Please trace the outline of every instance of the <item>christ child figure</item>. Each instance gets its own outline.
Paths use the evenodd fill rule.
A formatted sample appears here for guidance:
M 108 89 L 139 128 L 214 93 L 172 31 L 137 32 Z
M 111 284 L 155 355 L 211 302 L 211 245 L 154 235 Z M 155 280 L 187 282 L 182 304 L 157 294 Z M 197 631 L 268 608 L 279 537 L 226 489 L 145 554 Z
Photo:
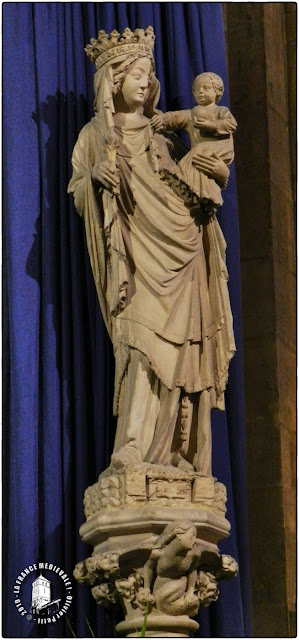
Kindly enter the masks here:
M 151 121 L 152 126 L 156 131 L 167 130 L 186 129 L 189 135 L 191 143 L 191 149 L 180 161 L 177 166 L 178 174 L 189 186 L 197 196 L 205 211 L 211 214 L 215 213 L 223 203 L 221 191 L 227 184 L 218 184 L 213 177 L 208 176 L 208 166 L 210 158 L 222 159 L 228 167 L 233 160 L 234 156 L 233 134 L 237 126 L 237 122 L 227 107 L 215 104 L 222 98 L 224 90 L 223 80 L 218 75 L 212 72 L 205 72 L 196 77 L 191 90 L 198 105 L 190 109 L 154 115 Z

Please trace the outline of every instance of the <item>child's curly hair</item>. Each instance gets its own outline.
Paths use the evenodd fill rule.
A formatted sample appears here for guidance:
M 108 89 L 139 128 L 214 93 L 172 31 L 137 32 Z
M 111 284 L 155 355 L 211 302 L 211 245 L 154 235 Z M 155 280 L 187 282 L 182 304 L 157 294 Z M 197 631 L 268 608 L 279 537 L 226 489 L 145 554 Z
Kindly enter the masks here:
M 214 89 L 216 93 L 216 102 L 218 102 L 221 98 L 223 94 L 224 90 L 224 86 L 223 81 L 220 76 L 212 72 L 205 72 L 203 73 L 198 75 L 194 80 L 192 88 L 192 91 L 194 91 L 197 81 L 202 78 L 209 78 L 211 81 Z

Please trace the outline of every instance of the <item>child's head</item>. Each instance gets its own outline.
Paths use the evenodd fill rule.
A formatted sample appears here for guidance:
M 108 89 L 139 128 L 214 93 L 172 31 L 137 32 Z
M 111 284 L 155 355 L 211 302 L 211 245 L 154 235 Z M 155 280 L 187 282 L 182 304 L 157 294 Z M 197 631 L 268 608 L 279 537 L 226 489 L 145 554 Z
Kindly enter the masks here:
M 224 91 L 224 87 L 222 79 L 216 74 L 212 72 L 206 72 L 197 76 L 194 80 L 192 88 L 192 91 L 197 104 L 205 106 L 212 103 L 218 102 L 221 98 Z

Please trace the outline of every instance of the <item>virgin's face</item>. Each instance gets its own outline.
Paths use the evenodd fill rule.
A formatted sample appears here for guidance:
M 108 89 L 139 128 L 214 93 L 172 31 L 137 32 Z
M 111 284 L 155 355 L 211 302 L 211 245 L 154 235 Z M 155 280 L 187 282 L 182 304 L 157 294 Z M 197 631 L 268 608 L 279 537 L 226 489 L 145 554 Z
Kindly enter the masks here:
M 137 60 L 130 66 L 122 86 L 122 96 L 127 106 L 132 109 L 142 106 L 145 102 L 149 85 L 149 81 L 151 65 L 149 58 L 141 58 Z

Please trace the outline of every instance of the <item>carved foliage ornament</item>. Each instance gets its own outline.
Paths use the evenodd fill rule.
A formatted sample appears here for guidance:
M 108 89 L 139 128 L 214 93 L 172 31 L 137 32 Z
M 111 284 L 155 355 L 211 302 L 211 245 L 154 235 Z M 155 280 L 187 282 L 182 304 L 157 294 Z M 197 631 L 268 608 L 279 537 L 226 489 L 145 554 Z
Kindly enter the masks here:
M 121 575 L 120 562 L 121 554 L 108 552 L 96 555 L 77 564 L 74 571 L 74 577 L 79 583 L 91 586 L 92 594 L 98 604 L 108 606 L 116 602 L 121 602 L 130 616 L 136 609 L 143 613 L 148 603 L 148 610 L 159 613 L 167 613 L 173 615 L 196 615 L 199 606 L 207 607 L 212 602 L 217 600 L 219 593 L 218 580 L 235 577 L 238 571 L 238 566 L 235 560 L 229 555 L 223 555 L 219 556 L 215 553 L 208 563 L 205 555 L 196 550 L 197 541 L 189 548 L 190 560 L 190 570 L 197 572 L 192 586 L 185 584 L 185 578 L 178 578 L 177 582 L 178 592 L 177 600 L 169 607 L 167 603 L 167 591 L 173 588 L 177 566 L 177 558 L 169 548 L 175 537 L 168 536 L 167 529 L 174 528 L 182 533 L 175 534 L 180 538 L 184 537 L 189 530 L 186 522 L 176 522 L 166 527 L 158 539 L 166 541 L 159 560 L 157 553 L 157 542 L 153 547 L 152 551 L 147 550 L 148 559 L 143 566 L 126 575 Z M 158 578 L 161 568 L 164 569 L 164 578 L 169 578 L 161 587 Z M 156 565 L 152 572 L 150 581 L 147 580 L 148 571 L 153 569 L 152 556 Z M 140 549 L 136 549 L 136 563 L 140 557 Z M 192 600 L 192 614 L 189 608 Z M 168 557 L 167 568 L 164 560 Z M 159 561 L 161 565 L 156 573 Z

